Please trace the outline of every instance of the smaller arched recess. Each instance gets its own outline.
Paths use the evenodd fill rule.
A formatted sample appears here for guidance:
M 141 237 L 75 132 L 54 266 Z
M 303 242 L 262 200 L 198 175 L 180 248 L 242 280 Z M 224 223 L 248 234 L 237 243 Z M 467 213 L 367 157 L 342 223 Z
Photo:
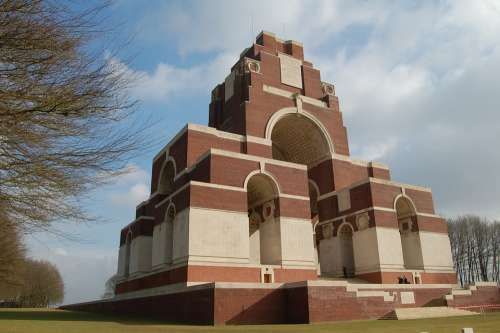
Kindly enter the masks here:
M 155 225 L 153 230 L 152 251 L 152 267 L 158 267 L 163 266 L 172 262 L 173 253 L 174 231 L 174 222 L 176 214 L 175 205 L 171 202 L 167 207 L 164 217 L 161 223 Z
M 176 166 L 175 161 L 170 155 L 164 163 L 160 172 L 158 186 L 158 192 L 164 195 L 168 195 L 172 193 L 174 188 L 174 180 L 176 173 Z
M 353 245 L 353 236 L 354 230 L 351 225 L 347 223 L 343 223 L 339 228 L 337 234 L 339 241 L 340 255 L 342 263 L 342 271 L 344 277 L 353 277 L 355 274 L 354 248 Z
M 416 209 L 415 206 L 410 198 L 404 195 L 400 195 L 395 199 L 394 206 L 397 217 L 403 255 L 404 264 L 405 268 L 412 269 L 422 269 L 423 265 L 422 252 L 419 233 L 418 230 Z
M 281 260 L 281 237 L 278 212 L 279 210 L 279 189 L 277 184 L 268 174 L 260 173 L 253 173 L 245 182 L 247 194 L 247 202 L 249 221 L 249 259 L 250 263 L 263 265 L 280 264 Z

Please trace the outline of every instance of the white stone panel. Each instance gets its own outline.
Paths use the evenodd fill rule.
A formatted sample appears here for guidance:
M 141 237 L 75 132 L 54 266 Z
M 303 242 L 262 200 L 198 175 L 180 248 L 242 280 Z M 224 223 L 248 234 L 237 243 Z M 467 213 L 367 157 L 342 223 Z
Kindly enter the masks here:
M 298 219 L 284 217 L 280 217 L 281 231 L 281 240 L 282 258 L 283 264 L 290 265 L 308 265 L 315 266 L 314 253 L 313 231 L 312 225 L 310 220 Z
M 347 190 L 340 191 L 337 196 L 338 203 L 338 207 L 340 212 L 347 210 L 351 208 L 350 194 L 350 190 L 349 189 L 345 189 Z
M 133 239 L 131 243 L 130 264 L 130 274 L 138 272 L 147 272 L 151 270 L 152 254 L 152 236 L 138 236 Z
M 321 239 L 319 246 L 319 258 L 321 270 L 321 275 L 334 276 L 343 276 L 342 267 L 342 262 L 340 256 L 340 243 L 338 237 L 333 237 L 328 239 Z
M 155 226 L 153 232 L 152 258 L 152 265 L 153 267 L 171 262 L 172 250 L 172 228 L 173 224 L 165 221 Z
M 422 253 L 420 237 L 418 232 L 407 232 L 401 234 L 401 240 L 404 262 L 406 268 L 413 269 L 423 269 Z
M 299 88 L 303 88 L 302 81 L 302 67 L 301 69 L 302 62 L 298 59 L 292 57 L 285 54 L 280 53 L 279 56 L 280 62 L 281 82 L 284 84 Z
M 250 237 L 249 242 L 249 259 L 250 263 L 255 264 L 260 264 L 260 235 L 259 226 L 256 224 L 252 224 L 249 228 Z
M 279 219 L 271 219 L 267 221 L 262 223 L 261 223 L 259 227 L 260 233 L 260 249 L 261 263 L 266 265 L 277 264 L 281 264 L 281 236 L 280 223 Z
M 369 228 L 364 230 L 355 232 L 353 234 L 354 261 L 355 265 L 355 272 L 361 272 L 369 270 L 376 269 L 379 267 L 379 260 L 377 232 L 376 228 Z
M 425 269 L 440 270 L 453 270 L 453 265 L 450 242 L 447 234 L 428 232 L 420 232 L 420 237 L 422 249 L 423 264 Z
M 190 260 L 193 255 L 198 260 L 225 262 L 248 262 L 249 254 L 249 223 L 247 214 L 241 213 L 195 208 L 189 208 L 189 254 Z M 177 235 L 174 239 L 174 245 L 177 241 Z M 176 220 L 176 225 L 175 229 L 180 222 Z
M 132 239 L 130 243 L 130 249 L 129 268 L 129 274 L 135 273 L 139 270 L 138 267 L 138 251 L 139 247 L 137 242 L 136 239 Z
M 379 267 L 389 269 L 404 269 L 404 263 L 401 243 L 400 234 L 398 229 L 391 228 L 375 227 L 377 235 L 377 241 L 379 257 Z
M 401 292 L 400 295 L 401 300 L 401 304 L 415 304 L 415 299 L 414 292 Z
M 186 260 L 188 256 L 188 249 L 190 237 L 190 231 L 191 225 L 189 224 L 190 220 L 190 214 L 192 209 L 185 209 L 178 213 L 177 213 L 173 222 L 173 233 L 172 256 L 172 263 L 176 263 L 181 262 Z

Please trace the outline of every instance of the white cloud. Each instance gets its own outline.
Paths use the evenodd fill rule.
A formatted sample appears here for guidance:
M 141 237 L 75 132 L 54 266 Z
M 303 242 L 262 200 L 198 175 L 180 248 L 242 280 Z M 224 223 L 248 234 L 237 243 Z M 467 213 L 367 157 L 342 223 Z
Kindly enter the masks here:
M 257 0 L 253 1 L 229 1 L 217 0 L 208 2 L 199 2 L 185 1 L 181 5 L 169 3 L 162 8 L 155 8 L 155 12 L 143 20 L 141 26 L 147 26 L 144 33 L 149 35 L 154 34 L 163 39 L 165 35 L 175 41 L 181 54 L 196 52 L 205 52 L 225 50 L 234 50 L 238 52 L 248 45 L 258 32 L 262 30 L 272 31 L 279 34 L 281 38 L 308 41 L 310 47 L 317 46 L 328 40 L 333 34 L 338 33 L 354 23 L 361 24 L 385 20 L 387 10 L 391 7 L 389 2 L 376 5 L 370 2 L 334 1 L 329 0 L 315 1 L 284 0 L 278 1 Z
M 120 184 L 129 184 L 135 182 L 147 183 L 149 180 L 149 173 L 135 164 L 130 163 L 124 168 L 124 173 L 120 175 L 115 179 L 115 183 Z
M 120 206 L 133 207 L 145 200 L 149 197 L 149 189 L 147 185 L 142 183 L 138 183 L 131 186 L 125 193 L 117 192 L 111 194 L 110 197 L 111 202 L 115 205 Z
M 126 172 L 116 178 L 116 180 L 113 185 L 109 188 L 109 192 L 108 196 L 111 203 L 117 206 L 134 207 L 149 197 L 149 192 L 150 174 L 135 164 L 129 164 L 126 168 Z
M 353 154 L 365 160 L 372 161 L 382 161 L 389 153 L 393 152 L 397 145 L 397 138 L 392 138 L 386 141 L 364 145 L 360 147 L 356 145 L 351 145 L 351 149 Z
M 238 59 L 238 53 L 227 52 L 218 55 L 211 61 L 190 67 L 185 68 L 176 66 L 166 63 L 159 63 L 153 72 L 149 73 L 144 71 L 135 71 L 117 59 L 112 60 L 115 66 L 119 66 L 124 71 L 132 78 L 134 83 L 131 89 L 132 94 L 137 98 L 145 102 L 169 102 L 171 99 L 188 96 L 194 96 L 203 94 L 208 95 L 217 83 L 221 82 L 229 72 L 231 67 Z

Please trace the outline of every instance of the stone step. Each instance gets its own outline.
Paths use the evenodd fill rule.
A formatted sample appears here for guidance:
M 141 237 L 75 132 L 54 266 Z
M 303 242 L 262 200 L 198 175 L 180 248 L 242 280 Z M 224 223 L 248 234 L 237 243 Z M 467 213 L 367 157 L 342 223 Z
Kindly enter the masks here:
M 395 313 L 398 320 L 416 319 L 431 318 L 446 317 L 459 316 L 463 316 L 478 315 L 477 313 L 469 311 L 453 308 L 443 306 L 441 307 L 431 307 L 409 308 L 403 308 L 395 309 Z

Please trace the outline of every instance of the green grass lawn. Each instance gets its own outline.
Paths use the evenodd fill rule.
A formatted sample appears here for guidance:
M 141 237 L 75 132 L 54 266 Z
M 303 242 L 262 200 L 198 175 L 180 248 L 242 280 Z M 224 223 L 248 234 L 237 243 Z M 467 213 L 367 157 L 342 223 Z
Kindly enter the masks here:
M 38 309 L 0 309 L 0 333 L 120 333 L 137 332 L 152 333 L 203 332 L 288 332 L 294 333 L 307 332 L 385 333 L 389 332 L 412 333 L 424 332 L 435 333 L 458 333 L 462 327 L 473 327 L 475 333 L 500 332 L 500 313 L 495 313 L 469 317 L 457 317 L 437 319 L 412 320 L 402 321 L 364 321 L 342 322 L 306 325 L 268 325 L 215 327 L 205 326 L 171 325 L 156 321 L 134 319 L 60 310 Z

